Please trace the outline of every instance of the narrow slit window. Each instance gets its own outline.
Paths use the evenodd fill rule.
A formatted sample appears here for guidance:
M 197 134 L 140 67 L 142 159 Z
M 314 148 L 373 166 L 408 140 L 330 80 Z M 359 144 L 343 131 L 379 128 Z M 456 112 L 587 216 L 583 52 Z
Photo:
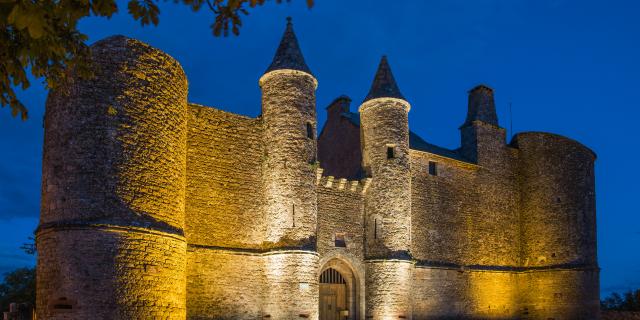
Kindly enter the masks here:
M 378 225 L 377 219 L 374 219 L 374 239 L 377 239 Z
M 387 146 L 387 159 L 394 159 L 395 157 L 395 148 L 392 146 Z
M 295 227 L 295 204 L 292 204 L 292 227 Z
M 428 166 L 429 174 L 433 176 L 437 176 L 438 174 L 437 162 L 429 161 Z
M 306 127 L 307 134 L 307 138 L 312 139 L 314 139 L 313 125 L 309 122 L 307 122 Z
M 75 301 L 68 299 L 65 297 L 61 297 L 51 302 L 51 306 L 53 310 L 54 313 L 59 313 L 72 312 L 74 308 Z

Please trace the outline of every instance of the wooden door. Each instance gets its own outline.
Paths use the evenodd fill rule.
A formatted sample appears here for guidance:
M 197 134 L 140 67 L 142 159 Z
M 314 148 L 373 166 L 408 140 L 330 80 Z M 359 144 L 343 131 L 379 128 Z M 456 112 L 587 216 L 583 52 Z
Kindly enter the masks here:
M 344 312 L 349 309 L 347 302 L 347 289 L 346 282 L 342 276 L 335 270 L 330 268 L 324 271 L 320 278 L 320 309 L 319 307 L 320 316 L 319 320 L 343 320 L 346 318 L 340 316 L 340 312 Z
M 338 320 L 337 316 L 336 305 L 336 295 L 322 295 L 320 301 L 320 320 Z

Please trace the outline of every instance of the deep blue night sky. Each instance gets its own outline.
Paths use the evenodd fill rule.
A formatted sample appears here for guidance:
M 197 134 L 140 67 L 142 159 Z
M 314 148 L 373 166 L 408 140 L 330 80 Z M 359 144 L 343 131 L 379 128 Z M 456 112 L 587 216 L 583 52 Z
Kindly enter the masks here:
M 639 135 L 640 106 L 638 102 L 640 83 L 640 1 L 489 0 L 371 1 L 317 0 L 314 9 L 307 9 L 303 0 L 294 0 L 289 4 L 276 5 L 272 2 L 255 10 L 245 19 L 240 37 L 213 38 L 209 28 L 211 17 L 206 10 L 194 14 L 187 7 L 162 2 L 160 26 L 141 28 L 126 12 L 126 3 L 120 3 L 120 13 L 111 19 L 91 18 L 82 21 L 80 29 L 89 35 L 91 43 L 115 33 L 139 39 L 167 52 L 181 62 L 190 82 L 190 101 L 252 116 L 260 113 L 260 92 L 257 81 L 270 62 L 285 26 L 285 17 L 291 15 L 307 63 L 319 81 L 317 105 L 321 124 L 325 117 L 324 107 L 341 93 L 352 97 L 354 110 L 367 93 L 380 56 L 386 53 L 402 92 L 412 105 L 410 116 L 411 129 L 430 142 L 450 148 L 459 146 L 459 126 L 464 120 L 466 109 L 466 91 L 481 82 L 495 88 L 498 112 L 502 127 L 509 129 L 509 106 L 512 102 L 513 132 L 536 130 L 553 132 L 579 140 L 599 154 L 596 164 L 599 262 L 601 267 L 601 288 L 603 293 L 640 287 L 640 211 L 636 202 L 640 196 Z M 11 118 L 8 108 L 0 110 L 0 272 L 6 272 L 18 266 L 33 265 L 34 259 L 17 249 L 36 228 L 39 211 L 43 112 L 46 92 L 38 83 L 20 95 L 30 109 L 30 119 L 25 122 Z

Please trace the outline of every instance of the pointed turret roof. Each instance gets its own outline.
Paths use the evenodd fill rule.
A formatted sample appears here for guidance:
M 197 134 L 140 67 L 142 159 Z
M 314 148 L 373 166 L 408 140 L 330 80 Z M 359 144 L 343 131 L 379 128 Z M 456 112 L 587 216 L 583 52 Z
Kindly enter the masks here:
M 309 68 L 306 64 L 298 43 L 297 39 L 293 30 L 293 26 L 291 21 L 291 17 L 287 17 L 287 25 L 281 41 L 271 64 L 268 68 L 265 73 L 276 70 L 287 69 L 297 70 L 312 74 Z
M 368 94 L 364 101 L 367 101 L 372 99 L 385 97 L 392 98 L 405 99 L 401 93 L 394 78 L 386 56 L 382 56 L 382 57 L 375 76 L 372 85 Z

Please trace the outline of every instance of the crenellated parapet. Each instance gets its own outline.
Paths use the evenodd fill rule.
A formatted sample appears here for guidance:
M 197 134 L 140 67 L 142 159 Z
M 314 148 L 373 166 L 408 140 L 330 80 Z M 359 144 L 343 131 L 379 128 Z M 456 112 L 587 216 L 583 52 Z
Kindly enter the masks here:
M 316 185 L 321 188 L 337 190 L 357 194 L 365 194 L 371 184 L 372 178 L 366 178 L 359 180 L 349 180 L 345 178 L 337 178 L 333 176 L 323 176 L 322 174 L 324 170 L 321 168 L 316 169 Z

